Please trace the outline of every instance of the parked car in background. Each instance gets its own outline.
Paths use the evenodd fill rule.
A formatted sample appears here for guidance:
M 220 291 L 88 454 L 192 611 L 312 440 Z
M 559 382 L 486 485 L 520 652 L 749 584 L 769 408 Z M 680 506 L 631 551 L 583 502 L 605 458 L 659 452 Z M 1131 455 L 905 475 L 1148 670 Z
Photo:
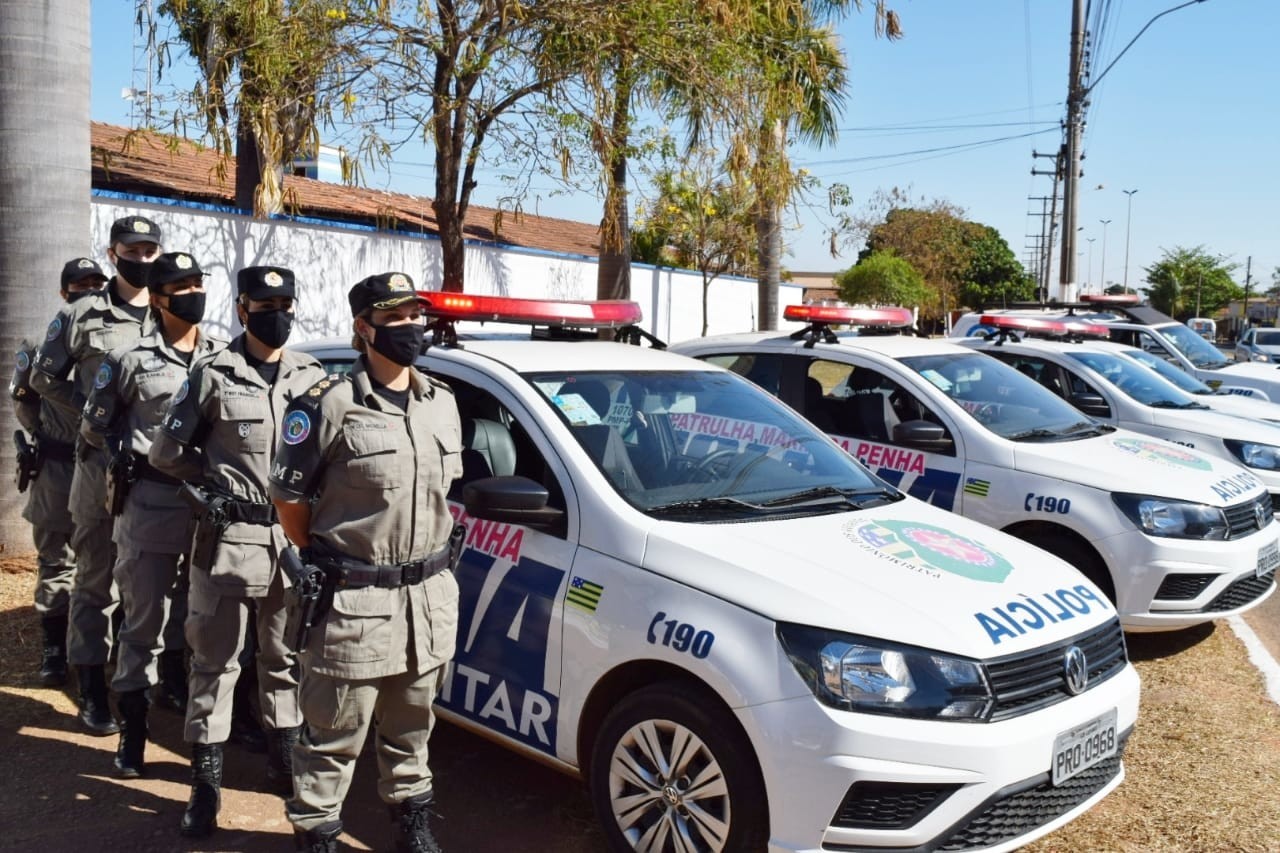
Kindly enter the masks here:
M 467 531 L 457 577 L 460 594 L 456 652 L 435 703 L 441 717 L 585 780 L 611 851 L 1012 850 L 1082 815 L 1122 782 L 1124 745 L 1138 714 L 1138 677 L 1127 660 L 1121 626 L 1105 593 L 1064 561 L 1015 538 L 917 501 L 870 473 L 785 405 L 731 372 L 658 349 L 596 339 L 603 328 L 638 341 L 639 306 L 426 293 L 432 332 L 419 366 L 453 387 L 461 417 L 461 433 L 427 436 L 422 453 L 459 454 L 463 475 L 449 495 L 450 510 Z M 347 371 L 355 354 L 346 339 L 301 344 L 337 374 Z M 364 423 L 349 423 L 335 437 L 365 454 L 383 450 Z M 393 471 L 368 488 L 411 487 Z M 465 330 L 468 320 L 487 324 L 477 335 Z
M 1235 357 L 1238 362 L 1248 362 L 1252 361 L 1273 363 L 1280 362 L 1280 329 L 1269 327 L 1251 327 L 1242 333 L 1235 346 Z
M 1068 560 L 1112 596 L 1127 630 L 1169 630 L 1188 627 L 1251 608 L 1272 591 L 1280 550 L 1270 497 L 1255 474 L 1234 463 L 1095 421 L 1031 378 L 993 358 L 957 344 L 895 333 L 912 322 L 905 309 L 854 309 L 820 306 L 789 306 L 784 316 L 809 323 L 796 333 L 758 332 L 694 339 L 671 348 L 741 373 L 793 406 L 886 481 L 915 496 L 1024 539 Z M 858 325 L 858 332 L 835 332 L 831 324 Z

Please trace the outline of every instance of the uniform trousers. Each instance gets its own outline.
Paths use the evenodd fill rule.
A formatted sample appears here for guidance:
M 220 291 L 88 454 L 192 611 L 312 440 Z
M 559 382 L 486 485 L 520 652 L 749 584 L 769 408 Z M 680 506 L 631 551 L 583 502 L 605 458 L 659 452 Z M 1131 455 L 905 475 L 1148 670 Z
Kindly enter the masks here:
M 53 529 L 34 523 L 32 529 L 34 543 L 37 549 L 37 583 L 34 602 L 36 612 L 43 617 L 55 617 L 69 613 L 70 597 L 76 572 L 75 554 L 71 547 L 72 532 Z
M 112 616 L 119 602 L 118 590 L 114 581 L 113 568 L 116 558 L 113 537 L 114 520 L 106 510 L 105 462 L 101 451 L 91 450 L 75 465 L 70 500 L 75 529 L 70 544 L 76 556 L 76 567 L 70 599 L 70 620 L 68 658 L 71 665 L 100 666 L 108 661 L 112 643 Z
M 188 593 L 186 556 L 180 554 L 143 550 L 130 546 L 127 539 L 118 543 L 119 554 L 114 571 L 119 588 L 124 616 L 118 639 L 117 663 L 111 686 L 117 694 L 147 688 L 158 683 L 158 657 L 162 651 L 184 649 L 183 626 L 186 618 Z
M 396 803 L 432 790 L 432 777 L 428 764 L 428 741 L 436 719 L 432 704 L 443 682 L 444 665 L 418 673 L 411 646 L 408 672 L 371 679 L 336 678 L 308 671 L 308 656 L 302 656 L 303 675 L 300 690 L 300 706 L 307 724 L 302 738 L 293 751 L 294 796 L 286 805 L 287 816 L 296 829 L 306 831 L 337 819 L 371 722 L 376 722 L 375 746 L 379 768 L 378 794 L 385 803 Z
M 230 734 L 234 689 L 241 672 L 240 658 L 251 619 L 256 628 L 258 650 L 256 656 L 260 705 L 264 724 L 269 728 L 292 728 L 303 724 L 298 704 L 296 656 L 284 641 L 285 616 L 283 576 L 278 572 L 263 597 L 251 597 L 213 581 L 205 570 L 193 568 L 190 573 L 190 588 L 185 632 L 192 653 L 189 677 L 189 696 L 184 733 L 185 740 L 192 743 L 224 743 Z

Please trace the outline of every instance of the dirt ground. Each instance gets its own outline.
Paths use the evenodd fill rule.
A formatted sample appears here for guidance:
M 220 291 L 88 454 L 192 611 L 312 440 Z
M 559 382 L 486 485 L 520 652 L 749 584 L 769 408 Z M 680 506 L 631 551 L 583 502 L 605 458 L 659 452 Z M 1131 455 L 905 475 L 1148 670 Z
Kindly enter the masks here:
M 1280 849 L 1280 708 L 1264 696 L 1261 675 L 1247 663 L 1243 647 L 1224 624 L 1171 635 L 1130 635 L 1128 646 L 1144 682 L 1141 717 L 1126 753 L 1127 780 L 1090 813 L 1026 849 L 1035 853 L 1080 853 L 1084 851 L 1251 851 L 1271 853 Z M 34 686 L 40 634 L 30 602 L 34 580 L 29 561 L 0 560 L 0 718 L 0 849 L 55 851 L 119 850 L 156 851 L 202 850 L 259 851 L 291 849 L 281 799 L 257 790 L 265 757 L 228 747 L 221 829 L 205 843 L 189 844 L 176 833 L 188 790 L 187 753 L 177 715 L 153 711 L 148 779 L 125 782 L 110 775 L 115 738 L 91 738 L 76 729 L 73 703 L 66 692 Z M 525 851 L 583 853 L 604 848 L 582 784 L 444 723 L 432 738 L 440 820 L 434 825 L 445 849 L 456 853 L 521 853 Z M 387 816 L 375 793 L 376 768 L 373 756 L 365 753 L 344 810 L 345 843 L 356 849 L 389 849 L 392 838 Z

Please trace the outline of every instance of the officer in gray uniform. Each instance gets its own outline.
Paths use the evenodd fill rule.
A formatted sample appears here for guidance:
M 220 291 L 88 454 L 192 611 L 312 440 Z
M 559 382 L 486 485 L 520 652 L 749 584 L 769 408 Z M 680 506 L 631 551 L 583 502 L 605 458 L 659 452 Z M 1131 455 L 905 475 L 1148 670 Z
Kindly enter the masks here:
M 107 254 L 117 272 L 104 291 L 65 306 L 51 322 L 32 366 L 31 387 L 46 400 L 70 410 L 78 421 L 103 359 L 112 349 L 131 344 L 154 329 L 146 286 L 146 271 L 161 249 L 161 228 L 141 215 L 117 219 L 111 226 Z M 119 599 L 112 572 L 115 557 L 112 545 L 113 519 L 106 508 L 106 457 L 102 451 L 81 441 L 78 446 L 69 504 L 75 528 L 70 545 L 76 556 L 76 570 L 70 599 L 69 662 L 76 667 L 80 698 L 79 722 L 92 734 L 109 735 L 119 731 L 108 704 L 105 665 L 112 649 L 111 621 Z
M 340 810 L 371 721 L 376 719 L 380 794 L 398 825 L 400 849 L 439 851 L 427 823 L 433 794 L 427 747 L 434 720 L 432 704 L 455 646 L 459 594 L 450 549 L 452 522 L 445 495 L 461 469 L 461 432 L 456 404 L 451 389 L 412 367 L 424 340 L 423 300 L 404 273 L 387 273 L 363 279 L 348 292 L 359 355 L 349 376 L 331 375 L 294 401 L 285 416 L 271 476 L 271 493 L 287 535 L 301 549 L 303 561 L 326 572 L 330 602 L 299 655 L 302 666 L 300 704 L 307 728 L 294 753 L 294 796 L 285 806 L 299 850 L 332 851 L 341 832 Z
M 245 331 L 224 350 L 198 363 L 174 398 L 148 457 L 157 470 L 188 482 L 197 525 L 192 553 L 186 636 L 192 653 L 185 737 L 192 745 L 193 789 L 180 826 L 183 836 L 202 837 L 214 832 L 219 807 L 224 744 L 231 733 L 233 697 L 248 628 L 256 625 L 259 697 L 268 730 L 268 781 L 279 794 L 292 794 L 291 751 L 301 731 L 302 718 L 297 705 L 296 657 L 285 641 L 284 580 L 276 564 L 287 543 L 267 494 L 269 473 L 280 423 L 290 402 L 325 377 L 324 368 L 310 356 L 284 349 L 294 318 L 295 276 L 282 267 L 257 266 L 239 270 L 237 314 Z
M 114 530 L 118 556 L 113 571 L 120 590 L 123 620 L 112 688 L 117 695 L 122 727 L 114 765 L 119 776 L 133 779 L 141 775 L 147 734 L 148 688 L 157 683 L 157 659 L 165 646 L 162 636 L 166 623 L 182 625 L 186 615 L 187 589 L 185 555 L 190 546 L 191 509 L 178 497 L 180 482 L 150 466 L 146 456 L 172 399 L 186 381 L 191 365 L 223 345 L 202 335 L 198 325 L 205 311 L 204 273 L 191 255 L 180 252 L 159 255 L 147 274 L 152 306 L 160 321 L 157 329 L 133 345 L 112 351 L 102 363 L 85 408 L 80 434 L 96 447 L 113 446 L 113 504 L 119 513 Z
M 30 370 L 37 347 L 34 341 L 22 341 L 9 388 L 18 420 L 31 436 L 23 441 L 27 448 L 19 448 L 20 479 L 27 479 L 28 499 L 22 516 L 31 523 L 38 569 L 34 604 L 41 621 L 43 648 L 40 675 L 42 685 L 56 687 L 65 685 L 67 673 L 66 652 L 70 593 L 75 572 L 75 556 L 70 543 L 75 527 L 69 510 L 69 497 L 74 468 L 74 445 L 79 433 L 79 415 L 41 398 L 30 386 Z M 66 262 L 60 277 L 60 294 L 67 304 L 101 290 L 108 278 L 94 260 L 81 257 Z

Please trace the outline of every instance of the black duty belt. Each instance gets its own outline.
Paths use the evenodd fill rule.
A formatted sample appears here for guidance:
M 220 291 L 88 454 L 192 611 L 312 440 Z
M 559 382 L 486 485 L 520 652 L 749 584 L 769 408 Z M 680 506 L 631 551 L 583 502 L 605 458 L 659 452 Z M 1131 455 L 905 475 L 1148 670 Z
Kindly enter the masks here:
M 357 589 L 374 586 L 388 588 L 416 585 L 450 567 L 450 549 L 446 547 L 421 560 L 401 564 L 383 565 L 373 565 L 359 562 L 347 557 L 322 557 L 318 562 L 328 570 L 337 589 Z
M 235 500 L 228 500 L 224 505 L 224 510 L 228 523 L 247 523 L 256 525 L 269 526 L 274 525 L 279 519 L 274 505 L 269 503 L 258 503 Z
M 42 437 L 39 442 L 40 453 L 47 460 L 55 460 L 67 462 L 72 462 L 75 458 L 75 444 L 53 440 Z
M 136 477 L 165 485 L 182 486 L 182 481 L 163 473 L 150 464 L 145 456 L 134 452 L 134 471 Z

